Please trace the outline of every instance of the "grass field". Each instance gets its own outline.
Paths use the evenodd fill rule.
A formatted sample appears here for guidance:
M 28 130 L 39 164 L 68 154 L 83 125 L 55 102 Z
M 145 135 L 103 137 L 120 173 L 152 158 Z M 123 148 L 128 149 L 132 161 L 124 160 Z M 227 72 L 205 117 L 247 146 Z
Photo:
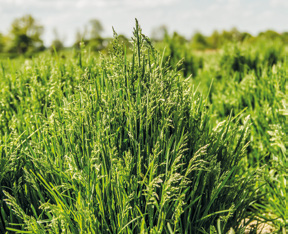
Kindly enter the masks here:
M 0 83 L 0 233 L 229 233 L 260 232 L 260 223 L 265 223 L 277 233 L 286 233 L 288 226 L 288 166 L 287 155 L 288 111 L 286 49 L 283 43 L 265 41 L 252 44 L 228 44 L 221 50 L 210 53 L 196 53 L 186 44 L 179 43 L 175 37 L 153 46 L 136 22 L 130 51 L 118 41 L 116 32 L 109 55 L 95 55 L 82 45 L 81 50 L 61 56 L 56 54 L 42 53 L 31 59 L 18 58 L 11 60 L 1 60 Z

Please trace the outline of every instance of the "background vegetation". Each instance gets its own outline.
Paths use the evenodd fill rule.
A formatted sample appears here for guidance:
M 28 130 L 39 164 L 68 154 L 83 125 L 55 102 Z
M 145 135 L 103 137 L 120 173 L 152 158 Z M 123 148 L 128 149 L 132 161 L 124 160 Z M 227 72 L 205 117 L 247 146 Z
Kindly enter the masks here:
M 206 36 L 199 32 L 195 32 L 191 38 L 186 38 L 180 35 L 176 32 L 170 34 L 167 27 L 164 25 L 154 28 L 151 34 L 151 40 L 157 44 L 169 44 L 169 46 L 174 45 L 174 43 L 185 44 L 191 49 L 199 51 L 203 50 L 210 51 L 222 49 L 227 43 L 241 43 L 253 45 L 256 44 L 260 41 L 280 42 L 286 44 L 288 43 L 288 32 L 279 33 L 272 30 L 268 30 L 264 32 L 260 32 L 258 35 L 254 36 L 247 32 L 241 32 L 236 28 L 232 28 L 231 30 L 215 31 L 210 35 Z M 57 29 L 53 29 L 54 39 L 51 44 L 45 47 L 41 37 L 44 31 L 44 27 L 31 15 L 24 15 L 23 17 L 17 18 L 11 23 L 10 29 L 7 35 L 0 32 L 0 56 L 5 57 L 14 57 L 18 55 L 25 55 L 26 57 L 30 57 L 34 54 L 49 48 L 53 54 L 54 50 L 59 51 L 65 48 L 64 42 L 66 38 L 59 36 Z M 84 42 L 87 48 L 92 51 L 101 51 L 107 53 L 112 38 L 106 38 L 102 37 L 103 27 L 101 22 L 97 19 L 91 19 L 87 24 L 83 26 L 82 30 L 78 29 L 75 34 L 75 42 L 72 48 L 80 49 L 80 42 Z M 128 48 L 128 41 L 131 40 L 124 35 L 119 35 L 121 42 L 125 42 L 125 44 Z M 170 51 L 173 55 L 174 51 Z

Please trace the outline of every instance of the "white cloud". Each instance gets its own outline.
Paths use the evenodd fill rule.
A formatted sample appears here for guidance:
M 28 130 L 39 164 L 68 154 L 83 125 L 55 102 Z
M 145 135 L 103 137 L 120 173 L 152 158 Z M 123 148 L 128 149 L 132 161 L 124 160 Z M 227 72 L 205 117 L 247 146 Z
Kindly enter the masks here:
M 288 7 L 288 1 L 286 0 L 270 0 L 270 5 L 273 7 Z
M 274 12 L 270 10 L 267 10 L 263 12 L 259 15 L 260 16 L 258 17 L 264 19 L 261 17 L 268 18 L 269 18 L 274 16 Z
M 79 8 L 90 7 L 109 7 L 114 6 L 137 7 L 148 7 L 167 6 L 178 2 L 182 0 L 93 0 L 56 0 L 48 0 L 50 1 L 42 0 L 0 0 L 0 3 L 3 3 L 7 5 L 14 6 L 20 6 L 43 7 L 48 7 L 46 6 L 59 8 L 66 7 L 72 7 L 74 6 Z
M 242 10 L 241 4 L 240 0 L 222 0 L 210 5 L 207 9 L 207 11 L 210 15 L 211 12 L 217 13 L 225 12 L 226 16 L 228 14 L 231 14 L 233 11 L 238 12 Z
M 174 4 L 180 1 L 178 0 L 125 0 L 123 1 L 126 6 L 137 7 L 151 7 L 166 6 Z
M 114 6 L 133 8 L 133 7 L 140 8 L 145 7 L 149 7 L 168 6 L 178 2 L 182 0 L 48 0 L 50 1 L 42 0 L 0 0 L 0 2 L 7 6 L 11 6 L 18 7 L 22 6 L 25 7 L 32 7 L 30 8 L 40 7 L 44 8 L 46 7 L 59 9 L 68 8 L 81 8 L 90 7 L 88 8 L 95 7 L 116 7 Z
M 120 4 L 120 2 L 116 0 L 99 0 L 95 1 L 91 0 L 78 0 L 75 6 L 79 8 L 90 7 L 108 7 L 119 6 Z

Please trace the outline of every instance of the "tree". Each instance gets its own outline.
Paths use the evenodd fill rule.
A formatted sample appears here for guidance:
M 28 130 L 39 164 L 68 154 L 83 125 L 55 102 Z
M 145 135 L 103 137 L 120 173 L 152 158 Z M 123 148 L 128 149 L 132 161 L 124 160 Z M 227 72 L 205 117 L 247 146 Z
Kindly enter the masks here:
M 5 46 L 4 41 L 4 37 L 2 33 L 0 33 L 0 52 L 3 52 L 4 48 L 4 44 Z
M 267 30 L 267 31 L 259 33 L 258 37 L 262 37 L 266 39 L 274 40 L 277 39 L 281 39 L 281 35 L 279 33 L 272 30 Z
M 55 39 L 53 40 L 51 45 L 50 50 L 53 53 L 55 49 L 57 52 L 63 49 L 64 47 L 62 40 L 61 40 L 58 32 L 56 28 L 55 27 L 53 31 Z
M 206 49 L 209 47 L 207 40 L 205 36 L 199 32 L 196 32 L 193 37 L 192 40 L 192 48 L 201 50 Z
M 223 45 L 224 44 L 228 42 L 232 42 L 233 40 L 233 33 L 230 31 L 223 30 L 221 36 L 221 40 Z
M 282 39 L 284 43 L 288 43 L 288 32 L 283 32 L 281 35 Z
M 29 50 L 30 51 L 35 51 L 40 50 L 44 48 L 43 43 L 41 36 L 43 33 L 44 28 L 36 22 L 36 20 L 30 15 L 25 15 L 24 17 L 18 18 L 14 20 L 11 26 L 10 34 L 11 38 L 11 43 L 9 47 L 9 51 L 12 52 L 17 52 L 21 54 L 25 53 Z
M 168 35 L 168 30 L 166 25 L 162 25 L 158 27 L 153 29 L 151 35 L 151 39 L 155 41 L 162 41 L 165 37 L 166 36 Z
M 101 23 L 98 19 L 92 19 L 89 21 L 91 29 L 90 32 L 90 39 L 92 39 L 99 38 L 101 34 L 103 31 L 103 27 Z
M 246 32 L 242 32 L 241 35 L 241 41 L 245 41 L 253 37 L 252 36 L 250 33 Z
M 220 47 L 221 41 L 221 36 L 217 30 L 213 31 L 212 35 L 207 38 L 207 41 L 210 46 L 212 49 L 216 49 Z
M 88 27 L 85 25 L 83 33 L 79 30 L 77 30 L 76 35 L 76 42 L 74 43 L 74 47 L 79 48 L 79 44 L 81 41 L 85 43 L 87 45 L 89 45 L 90 49 L 95 51 L 102 50 L 103 48 L 103 43 L 104 39 L 101 36 L 102 31 L 103 33 L 103 27 L 101 23 L 98 19 L 91 19 L 89 22 Z M 87 34 L 89 35 L 87 38 Z M 90 39 L 89 37 L 90 35 Z
M 233 41 L 242 42 L 247 39 L 252 37 L 252 35 L 246 32 L 241 32 L 235 27 L 233 27 L 230 32 L 232 36 L 232 39 Z
M 75 39 L 76 37 L 76 42 L 74 43 L 79 43 L 83 38 L 83 36 L 80 30 L 78 28 L 76 32 L 76 36 Z

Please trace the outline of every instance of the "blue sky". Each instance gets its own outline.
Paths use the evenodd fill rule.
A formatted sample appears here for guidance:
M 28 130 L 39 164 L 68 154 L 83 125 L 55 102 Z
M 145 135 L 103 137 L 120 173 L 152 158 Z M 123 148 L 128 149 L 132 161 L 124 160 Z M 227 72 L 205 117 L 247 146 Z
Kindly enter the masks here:
M 75 40 L 76 29 L 80 29 L 92 19 L 95 18 L 101 21 L 105 30 L 103 36 L 112 36 L 112 26 L 115 28 L 116 32 L 131 36 L 135 18 L 137 18 L 145 34 L 150 35 L 153 29 L 163 24 L 167 25 L 169 32 L 177 31 L 189 38 L 192 36 L 195 31 L 200 31 L 205 34 L 209 34 L 214 30 L 230 29 L 235 26 L 241 31 L 247 31 L 253 34 L 269 29 L 271 29 L 281 32 L 288 31 L 288 0 L 179 0 L 0 0 L 0 32 L 7 33 L 14 18 L 23 16 L 25 14 L 30 14 L 40 22 L 46 28 L 43 37 L 46 45 L 49 45 L 54 38 L 53 29 L 57 28 L 59 35 L 64 41 L 66 45 L 71 45 Z

